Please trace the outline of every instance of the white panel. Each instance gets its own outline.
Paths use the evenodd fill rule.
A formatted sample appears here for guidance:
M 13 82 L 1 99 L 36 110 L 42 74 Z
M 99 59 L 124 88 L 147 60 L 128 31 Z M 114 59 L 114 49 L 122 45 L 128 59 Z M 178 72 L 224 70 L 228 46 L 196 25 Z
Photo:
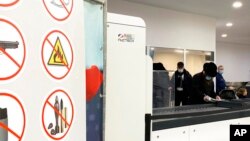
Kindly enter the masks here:
M 145 24 L 144 20 L 138 17 L 134 17 L 130 16 L 117 14 L 113 13 L 108 13 L 107 22 L 112 23 L 122 24 L 134 26 L 138 26 L 145 27 Z M 123 16 L 123 18 L 119 18 L 122 16 Z
M 150 56 L 146 56 L 146 73 L 145 75 L 146 79 L 145 84 L 146 82 L 146 113 L 148 114 L 152 114 L 153 106 L 153 99 L 152 101 L 153 97 L 152 93 L 153 91 L 153 71 L 152 73 L 153 69 L 153 61 L 151 57 Z
M 240 124 L 246 125 L 250 125 L 250 117 L 246 117 L 248 118 L 241 118 L 240 120 Z
M 107 45 L 108 43 L 107 54 L 106 91 L 106 103 L 105 126 L 105 141 L 144 141 L 145 131 L 145 111 L 146 97 L 145 99 L 146 91 L 146 84 L 145 86 L 146 78 L 146 70 L 145 47 L 145 28 L 137 27 L 108 23 L 108 38 Z M 131 34 L 134 38 L 134 42 L 118 42 L 118 34 Z
M 228 121 L 230 125 L 238 125 L 242 124 L 246 125 L 250 125 L 250 117 L 246 117 L 248 118 L 243 118 L 230 120 Z
M 108 0 L 108 12 L 123 14 L 140 17 L 144 19 L 147 26 L 147 45 L 153 46 L 173 48 L 178 48 L 200 50 L 213 51 L 215 50 L 216 24 L 216 20 L 213 18 L 192 14 L 180 12 L 175 11 L 146 5 L 135 3 L 130 2 L 122 0 Z
M 248 116 L 247 118 L 243 118 L 228 120 L 216 122 L 209 123 L 190 126 L 190 141 L 200 141 L 201 139 L 204 141 L 218 140 L 219 141 L 229 141 L 230 133 L 229 131 L 231 123 L 232 124 L 236 125 L 241 124 L 245 124 L 249 125 L 250 123 L 250 119 Z
M 227 43 L 217 42 L 216 52 L 217 52 L 216 58 L 218 66 L 219 65 L 223 65 L 224 67 L 224 77 L 226 81 L 236 82 L 245 81 L 250 81 L 250 64 L 249 62 L 250 58 L 250 54 L 249 56 L 250 49 L 249 45 L 233 44 Z
M 188 126 L 186 127 L 182 127 L 170 129 L 164 130 L 154 131 L 152 134 L 152 141 L 189 141 L 189 128 Z
M 229 141 L 230 129 L 230 125 L 236 125 L 240 124 L 249 125 L 250 123 L 250 117 L 245 117 L 247 118 L 243 118 L 228 120 L 221 121 L 208 123 L 203 124 L 193 125 L 182 127 L 175 128 L 163 130 L 155 131 L 152 134 L 152 141 L 168 141 L 166 140 L 175 141 L 212 141 L 210 140 L 219 141 Z
M 229 141 L 229 126 L 228 121 L 219 121 L 221 122 L 217 122 L 202 124 L 191 126 L 190 127 L 190 141 L 209 141 L 213 140 L 218 141 Z

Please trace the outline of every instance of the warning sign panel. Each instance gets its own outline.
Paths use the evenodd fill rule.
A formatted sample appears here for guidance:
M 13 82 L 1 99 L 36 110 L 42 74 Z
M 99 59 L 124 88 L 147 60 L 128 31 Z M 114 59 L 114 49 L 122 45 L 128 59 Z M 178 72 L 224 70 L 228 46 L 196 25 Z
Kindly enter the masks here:
M 63 49 L 59 36 L 56 41 L 54 46 L 54 50 L 53 50 L 49 60 L 48 65 L 55 65 L 68 66 L 68 63 Z
M 0 141 L 21 141 L 23 138 L 26 123 L 25 112 L 22 103 L 13 95 L 8 93 L 4 93 L 0 92 Z
M 68 18 L 71 14 L 73 7 L 73 0 L 43 0 L 44 5 L 49 14 L 56 20 L 61 21 L 62 21 Z
M 12 6 L 16 4 L 16 3 L 20 1 L 18 0 L 0 0 L 0 6 L 5 7 Z
M 42 53 L 42 58 L 43 64 L 46 70 L 50 76 L 56 79 L 62 79 L 70 72 L 73 62 L 73 50 L 70 42 L 66 35 L 62 32 L 57 30 L 53 30 L 55 31 L 52 31 L 48 34 L 43 42 Z
M 47 98 L 43 107 L 42 116 L 42 121 L 43 127 L 46 133 L 51 139 L 56 140 L 60 140 L 64 138 L 67 134 L 72 124 L 74 115 L 74 110 L 72 101 L 69 95 L 63 90 L 56 90 Z
M 16 76 L 21 70 L 24 64 L 26 53 L 25 44 L 24 39 L 22 34 L 16 25 L 7 20 L 3 19 L 0 18 L 0 66 L 0 81 L 3 80 L 7 80 L 12 78 Z

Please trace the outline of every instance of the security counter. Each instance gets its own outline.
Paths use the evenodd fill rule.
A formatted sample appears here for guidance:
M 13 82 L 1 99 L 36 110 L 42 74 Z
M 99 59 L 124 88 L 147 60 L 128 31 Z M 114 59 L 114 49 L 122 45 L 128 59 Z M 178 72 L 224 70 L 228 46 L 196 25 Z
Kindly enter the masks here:
M 167 140 L 176 141 L 200 141 L 201 138 L 204 141 L 210 141 L 212 137 L 216 140 L 225 141 L 229 140 L 229 128 L 231 124 L 250 124 L 250 99 L 243 99 L 239 100 L 223 101 L 211 104 L 197 105 L 192 105 L 179 107 L 169 108 L 162 108 L 154 109 L 152 119 L 152 141 L 163 141 Z

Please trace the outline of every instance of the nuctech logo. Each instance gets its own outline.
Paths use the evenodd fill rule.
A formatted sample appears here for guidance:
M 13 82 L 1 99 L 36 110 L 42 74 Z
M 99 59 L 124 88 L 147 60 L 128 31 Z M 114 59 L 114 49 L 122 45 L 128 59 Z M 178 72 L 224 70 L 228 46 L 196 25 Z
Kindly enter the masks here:
M 129 43 L 135 42 L 135 36 L 132 34 L 118 34 L 118 42 L 131 42 Z

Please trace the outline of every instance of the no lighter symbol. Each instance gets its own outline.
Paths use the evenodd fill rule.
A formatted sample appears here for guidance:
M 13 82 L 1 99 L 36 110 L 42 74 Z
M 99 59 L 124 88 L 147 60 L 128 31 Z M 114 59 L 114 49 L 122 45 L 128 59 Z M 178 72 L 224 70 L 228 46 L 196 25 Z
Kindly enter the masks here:
M 69 40 L 66 35 L 63 32 L 56 30 L 52 31 L 51 31 L 46 37 L 43 42 L 42 51 L 42 59 L 45 70 L 47 71 L 49 75 L 55 79 L 62 79 L 67 76 L 67 75 L 70 71 L 73 63 L 73 49 Z

